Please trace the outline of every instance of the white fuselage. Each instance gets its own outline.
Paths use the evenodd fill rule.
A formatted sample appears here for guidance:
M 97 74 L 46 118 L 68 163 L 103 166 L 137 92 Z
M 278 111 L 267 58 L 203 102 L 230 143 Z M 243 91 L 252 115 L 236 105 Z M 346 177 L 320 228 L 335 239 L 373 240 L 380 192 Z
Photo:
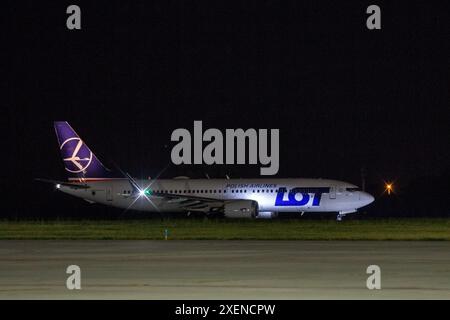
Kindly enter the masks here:
M 137 195 L 128 179 L 107 179 L 95 181 L 95 179 L 79 183 L 90 187 L 85 189 L 78 189 L 62 185 L 57 186 L 60 191 L 82 198 L 88 201 L 126 209 L 142 210 L 152 212 L 175 212 L 186 211 L 179 206 L 183 196 L 216 199 L 220 201 L 245 200 L 256 200 L 260 212 L 339 212 L 343 214 L 353 212 L 375 200 L 370 194 L 357 190 L 356 186 L 342 181 L 323 179 L 288 179 L 186 179 L 136 180 L 143 190 L 151 190 L 145 197 Z M 178 195 L 180 199 L 167 200 L 162 194 Z

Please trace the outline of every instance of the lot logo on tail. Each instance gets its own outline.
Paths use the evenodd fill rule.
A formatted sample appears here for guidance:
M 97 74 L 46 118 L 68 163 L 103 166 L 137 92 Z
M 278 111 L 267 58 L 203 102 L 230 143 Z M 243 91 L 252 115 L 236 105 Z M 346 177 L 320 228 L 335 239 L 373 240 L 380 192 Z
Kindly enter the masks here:
M 76 137 L 66 139 L 61 145 L 60 148 L 64 155 L 65 168 L 68 172 L 75 173 L 85 172 L 91 163 L 93 156 L 92 152 L 89 149 L 83 142 L 80 138 Z

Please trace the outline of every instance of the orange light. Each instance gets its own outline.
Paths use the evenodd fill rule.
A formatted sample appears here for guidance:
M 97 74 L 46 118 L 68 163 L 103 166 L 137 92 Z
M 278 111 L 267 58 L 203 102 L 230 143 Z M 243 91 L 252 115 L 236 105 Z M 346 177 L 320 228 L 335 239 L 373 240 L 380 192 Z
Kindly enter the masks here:
M 389 196 L 393 191 L 393 184 L 391 183 L 386 183 L 385 186 L 385 190 L 388 194 Z

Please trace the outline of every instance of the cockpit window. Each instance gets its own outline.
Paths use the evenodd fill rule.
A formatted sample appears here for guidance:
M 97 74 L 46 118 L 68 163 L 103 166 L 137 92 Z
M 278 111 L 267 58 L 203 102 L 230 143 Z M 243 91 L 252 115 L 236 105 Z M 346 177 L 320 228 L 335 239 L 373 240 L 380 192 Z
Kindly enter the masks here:
M 345 189 L 350 192 L 355 192 L 361 190 L 357 187 L 349 187 Z

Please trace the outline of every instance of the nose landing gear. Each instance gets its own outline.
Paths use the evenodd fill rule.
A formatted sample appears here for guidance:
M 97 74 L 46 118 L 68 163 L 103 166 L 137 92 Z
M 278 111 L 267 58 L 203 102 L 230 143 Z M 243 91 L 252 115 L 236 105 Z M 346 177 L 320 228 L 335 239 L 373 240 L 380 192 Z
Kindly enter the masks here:
M 350 210 L 346 211 L 339 211 L 336 218 L 336 221 L 342 221 L 345 215 L 347 215 L 347 214 L 356 212 L 358 210 Z

